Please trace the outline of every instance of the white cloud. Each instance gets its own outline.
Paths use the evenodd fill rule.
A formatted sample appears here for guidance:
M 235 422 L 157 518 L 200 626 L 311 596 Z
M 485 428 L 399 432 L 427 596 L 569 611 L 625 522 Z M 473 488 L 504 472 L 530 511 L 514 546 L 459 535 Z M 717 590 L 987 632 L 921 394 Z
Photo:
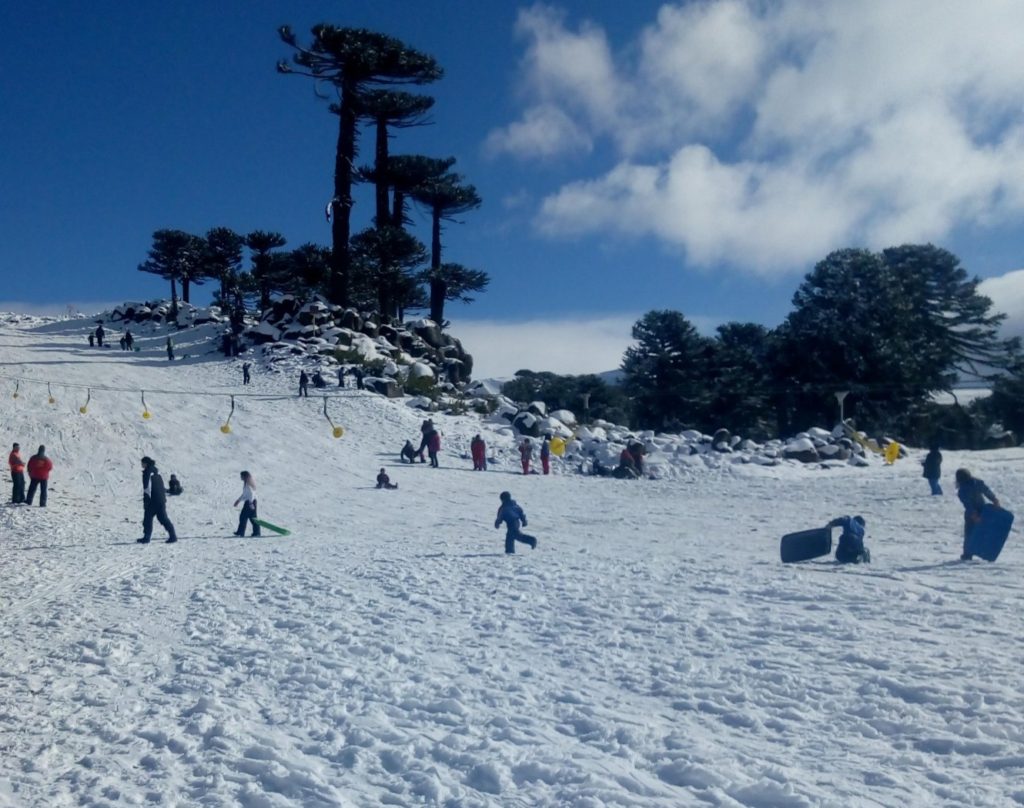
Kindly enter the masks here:
M 519 30 L 528 40 L 522 80 L 528 91 L 522 127 L 543 112 L 554 121 L 556 107 L 577 126 L 560 121 L 559 130 L 573 135 L 546 141 L 550 154 L 604 137 L 620 149 L 619 164 L 581 177 L 550 194 L 542 203 L 538 223 L 550 235 L 612 234 L 659 239 L 684 251 L 692 264 L 727 265 L 765 275 L 800 272 L 831 249 L 851 245 L 880 246 L 943 239 L 956 227 L 1001 225 L 1024 214 L 1024 65 L 1017 36 L 1024 27 L 1024 4 L 1016 0 L 864 0 L 855 4 L 844 0 L 711 0 L 662 5 L 654 21 L 618 52 L 611 52 L 605 35 L 590 22 L 573 31 L 553 9 L 539 5 L 521 14 Z
M 461 341 L 474 360 L 473 378 L 509 377 L 521 369 L 576 375 L 614 370 L 620 366 L 624 352 L 632 342 L 631 329 L 640 314 L 560 320 L 542 320 L 512 323 L 506 321 L 464 320 L 453 321 L 450 332 Z
M 485 142 L 485 151 L 492 156 L 503 153 L 508 153 L 522 157 L 534 157 L 547 158 L 574 152 L 586 153 L 591 151 L 593 145 L 590 136 L 568 115 L 555 106 L 543 105 L 528 109 L 521 121 L 517 121 L 502 129 L 492 131 Z
M 979 292 L 992 300 L 994 311 L 1008 315 L 1003 325 L 1003 331 L 1006 336 L 1015 336 L 1024 337 L 1024 269 L 1009 272 L 1001 276 L 985 279 L 979 285 Z

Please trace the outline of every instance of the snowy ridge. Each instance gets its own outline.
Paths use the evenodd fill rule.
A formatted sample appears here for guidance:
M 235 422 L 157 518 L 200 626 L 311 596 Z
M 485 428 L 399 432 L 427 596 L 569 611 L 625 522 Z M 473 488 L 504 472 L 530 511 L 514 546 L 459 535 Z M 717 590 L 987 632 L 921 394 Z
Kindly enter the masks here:
M 942 497 L 928 497 L 916 454 L 893 465 L 811 471 L 795 465 L 699 464 L 673 479 L 626 482 L 556 472 L 549 477 L 518 475 L 512 437 L 474 416 L 434 416 L 443 434 L 441 469 L 396 463 L 403 440 L 418 438 L 421 413 L 369 393 L 330 389 L 329 411 L 346 435 L 334 440 L 319 397 L 294 399 L 294 367 L 257 368 L 250 388 L 241 387 L 240 363 L 207 354 L 205 327 L 174 333 L 181 362 L 166 361 L 161 327 L 139 331 L 137 355 L 87 347 L 89 321 L 0 320 L 0 375 L 133 390 L 218 392 L 208 397 L 147 393 L 148 421 L 135 394 L 95 391 L 83 416 L 84 388 L 41 384 L 0 382 L 2 439 L 20 442 L 26 457 L 44 442 L 55 464 L 48 508 L 0 507 L 0 806 L 452 806 L 983 806 L 1024 804 L 1024 705 L 1020 653 L 1024 559 L 1016 532 L 997 564 L 956 562 L 962 510 L 952 494 L 952 470 L 966 464 L 1014 510 L 1024 501 L 1024 450 L 945 454 Z M 842 570 L 824 562 L 785 567 L 778 563 L 778 537 L 845 513 L 864 514 L 875 564 Z M 139 458 L 147 453 L 186 487 L 168 506 L 182 541 L 140 546 Z M 293 529 L 290 538 L 234 539 L 239 472 L 254 473 L 262 517 Z M 539 548 L 506 558 L 492 520 L 503 488 L 527 510 Z M 477 431 L 495 448 L 493 470 L 475 474 L 464 454 Z M 396 492 L 372 488 L 380 465 L 401 485 Z M 231 392 L 237 394 L 231 434 L 221 434 Z

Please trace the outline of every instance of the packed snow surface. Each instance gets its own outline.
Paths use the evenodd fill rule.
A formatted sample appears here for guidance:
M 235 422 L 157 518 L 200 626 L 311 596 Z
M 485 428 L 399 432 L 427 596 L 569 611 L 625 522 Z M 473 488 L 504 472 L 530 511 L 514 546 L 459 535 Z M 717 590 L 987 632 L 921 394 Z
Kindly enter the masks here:
M 298 365 L 255 366 L 253 385 L 242 388 L 240 362 L 208 354 L 202 327 L 174 334 L 180 362 L 164 358 L 165 330 L 139 330 L 137 354 L 111 349 L 88 348 L 89 321 L 48 322 L 8 316 L 0 321 L 0 375 L 38 381 L 0 380 L 0 428 L 6 447 L 18 440 L 26 458 L 44 443 L 55 464 L 47 508 L 0 506 L 0 805 L 9 806 L 535 806 L 753 806 L 996 806 L 1024 804 L 1024 555 L 1016 529 L 998 563 L 959 562 L 962 510 L 952 491 L 952 471 L 965 464 L 1013 510 L 1024 500 L 1024 452 L 945 453 L 942 497 L 929 497 L 916 450 L 889 468 L 687 464 L 674 478 L 633 482 L 582 476 L 556 463 L 551 476 L 520 475 L 513 437 L 471 415 L 434 417 L 443 435 L 440 469 L 396 462 L 404 440 L 418 442 L 421 413 L 366 392 L 329 389 L 328 414 L 346 432 L 335 440 L 320 396 L 293 398 Z M 825 560 L 783 567 L 778 560 L 779 536 L 850 512 L 864 515 L 874 564 L 840 569 Z M 181 478 L 186 494 L 168 500 L 180 543 L 140 545 L 142 454 Z M 502 489 L 523 505 L 540 546 L 507 558 L 493 521 Z M 233 538 L 242 468 L 255 477 L 261 517 L 292 529 L 289 537 Z M 481 431 L 495 458 L 488 472 L 471 472 L 468 442 Z M 372 481 L 383 465 L 401 488 L 375 491 Z M 235 394 L 230 434 L 221 432 Z

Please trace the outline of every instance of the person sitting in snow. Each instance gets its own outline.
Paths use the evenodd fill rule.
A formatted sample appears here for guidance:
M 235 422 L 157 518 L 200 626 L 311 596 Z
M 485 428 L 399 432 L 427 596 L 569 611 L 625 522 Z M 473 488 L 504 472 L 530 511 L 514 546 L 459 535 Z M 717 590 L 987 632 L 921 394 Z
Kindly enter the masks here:
M 169 478 L 167 485 L 167 494 L 170 496 L 177 496 L 183 494 L 183 488 L 178 478 L 172 473 Z
M 319 389 L 324 388 L 327 386 L 326 382 L 319 370 L 315 371 L 312 377 L 312 381 L 315 387 Z
M 414 463 L 416 456 L 416 451 L 412 445 L 411 441 L 407 440 L 400 453 L 401 462 Z
M 505 549 L 505 554 L 515 554 L 515 541 L 527 544 L 534 550 L 537 545 L 537 538 L 521 533 L 520 526 L 527 527 L 527 518 L 525 512 L 512 498 L 508 491 L 503 491 L 500 495 L 501 504 L 498 510 L 495 525 L 496 530 L 504 522 L 506 526 Z
M 840 527 L 842 530 L 835 556 L 837 563 L 870 563 L 870 553 L 864 544 L 866 522 L 862 516 L 856 516 L 844 516 L 836 518 L 829 523 L 828 527 Z
M 634 455 L 628 446 L 622 449 L 619 459 L 619 463 L 612 475 L 619 479 L 635 479 L 639 477 Z
M 376 479 L 376 488 L 381 489 L 398 489 L 398 483 L 391 483 L 389 477 L 386 472 L 384 467 L 381 467 Z

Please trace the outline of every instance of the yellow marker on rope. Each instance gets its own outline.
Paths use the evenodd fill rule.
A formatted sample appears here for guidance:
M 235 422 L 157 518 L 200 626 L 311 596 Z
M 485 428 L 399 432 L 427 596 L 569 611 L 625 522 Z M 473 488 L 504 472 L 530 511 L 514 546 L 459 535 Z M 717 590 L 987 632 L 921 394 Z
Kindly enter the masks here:
M 224 434 L 230 434 L 231 432 L 230 421 L 235 409 L 235 402 L 233 394 L 231 397 L 231 409 L 227 418 L 224 424 L 220 427 L 220 431 Z
M 13 398 L 15 399 L 19 398 L 20 380 L 19 380 L 17 381 L 16 382 L 16 386 L 15 390 L 13 394 Z
M 53 396 L 50 383 L 47 383 L 48 397 L 48 403 L 52 405 L 56 403 L 56 399 Z
M 899 458 L 900 452 L 900 446 L 897 442 L 893 441 L 886 447 L 884 455 L 885 461 L 888 465 L 892 465 Z
M 344 432 L 343 428 L 334 424 L 328 413 L 327 406 L 327 396 L 323 396 L 324 406 L 323 410 L 325 417 L 332 428 L 332 433 L 334 438 L 340 438 L 343 436 Z
M 89 402 L 91 399 L 91 389 L 87 387 L 87 398 L 85 403 L 79 409 L 80 414 L 86 414 Z
M 148 420 L 151 418 L 151 414 L 149 410 L 145 400 L 144 391 L 141 391 L 141 398 L 144 410 L 143 409 L 142 417 L 144 420 Z

